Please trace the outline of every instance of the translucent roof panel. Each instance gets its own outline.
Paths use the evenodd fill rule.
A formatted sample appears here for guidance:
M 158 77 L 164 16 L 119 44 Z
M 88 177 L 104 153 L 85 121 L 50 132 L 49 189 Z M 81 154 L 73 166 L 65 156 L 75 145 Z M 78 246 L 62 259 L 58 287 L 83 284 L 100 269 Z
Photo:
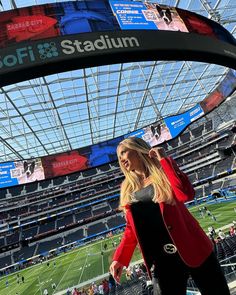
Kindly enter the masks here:
M 138 129 L 163 117 L 180 113 L 188 109 L 204 98 L 221 82 L 228 70 L 222 66 L 197 62 L 154 61 L 109 65 L 59 73 L 10 85 L 0 88 L 0 126 L 1 130 L 0 153 L 0 162 L 42 156 L 75 149 L 113 138 L 128 132 Z M 175 6 L 198 13 L 219 22 L 236 37 L 236 8 L 235 1 L 229 0 L 161 0 L 160 4 Z M 63 1 L 23 0 L 2 0 L 1 11 L 28 6 Z

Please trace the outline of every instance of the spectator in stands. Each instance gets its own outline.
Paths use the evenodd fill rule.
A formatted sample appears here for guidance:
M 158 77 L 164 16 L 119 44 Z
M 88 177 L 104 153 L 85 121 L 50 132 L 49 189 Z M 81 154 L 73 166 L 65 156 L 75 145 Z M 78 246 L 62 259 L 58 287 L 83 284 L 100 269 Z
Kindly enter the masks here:
M 80 293 L 76 287 L 75 287 L 72 293 L 72 295 L 80 295 Z
M 126 228 L 121 242 L 116 250 L 109 270 L 118 283 L 124 266 L 128 267 L 130 261 L 138 242 L 146 265 L 149 276 L 151 277 L 151 269 L 154 269 L 154 281 L 159 283 L 162 295 L 173 294 L 186 295 L 187 281 L 189 274 L 195 282 L 201 293 L 205 295 L 230 295 L 228 286 L 213 250 L 213 244 L 183 203 L 192 200 L 194 196 L 194 190 L 186 175 L 178 167 L 175 161 L 167 155 L 162 147 L 152 148 L 140 138 L 131 137 L 124 140 L 118 145 L 117 152 L 120 166 L 125 178 L 121 186 L 120 208 L 124 210 L 126 217 Z
M 104 295 L 110 294 L 109 293 L 109 284 L 107 280 L 108 279 L 104 279 L 102 283 L 103 283 L 103 287 Z
M 100 294 L 98 292 L 98 288 L 95 282 L 93 282 L 92 285 L 93 294 L 96 295 Z
M 100 295 L 104 295 L 103 283 L 101 282 L 98 287 L 98 294 Z
M 229 232 L 230 236 L 235 236 L 236 232 L 235 228 L 236 227 L 232 226 L 231 225 L 230 230 Z
M 131 271 L 129 266 L 126 270 L 126 274 L 125 275 L 127 280 L 131 280 Z
M 218 235 L 221 240 L 224 240 L 226 237 L 225 233 L 221 230 L 219 230 Z
M 90 286 L 88 290 L 88 295 L 94 295 L 94 292 L 92 286 Z
M 110 273 L 109 274 L 109 279 L 108 277 L 109 286 L 109 290 L 112 291 L 115 289 L 116 285 L 113 275 Z

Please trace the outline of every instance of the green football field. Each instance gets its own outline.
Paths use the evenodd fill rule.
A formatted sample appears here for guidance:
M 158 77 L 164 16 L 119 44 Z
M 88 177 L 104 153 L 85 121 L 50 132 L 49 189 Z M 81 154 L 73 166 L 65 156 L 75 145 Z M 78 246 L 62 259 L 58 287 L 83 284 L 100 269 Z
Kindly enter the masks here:
M 74 250 L 65 254 L 62 254 L 56 258 L 50 261 L 49 267 L 45 262 L 43 263 L 18 272 L 20 277 L 24 276 L 26 282 L 17 284 L 17 277 L 16 273 L 0 278 L 0 295 L 16 295 L 17 293 L 20 295 L 41 295 L 46 287 L 50 295 L 74 286 L 108 272 L 109 266 L 114 249 L 112 242 L 116 241 L 118 245 L 119 241 L 119 236 L 118 236 L 103 240 L 102 240 Z M 236 219 L 236 213 L 234 212 L 235 202 L 229 202 L 225 203 L 209 205 L 205 204 L 216 218 L 216 222 L 209 217 L 201 218 L 197 208 L 205 206 L 203 205 L 189 209 L 197 219 L 198 219 L 205 230 L 211 225 L 216 229 L 224 226 Z M 133 261 L 138 261 L 141 257 L 138 251 L 136 251 L 133 257 Z M 105 241 L 108 246 L 108 250 L 104 252 L 104 255 L 101 255 Z M 56 283 L 56 289 L 53 293 L 52 283 Z M 8 288 L 6 285 L 6 281 L 8 281 Z

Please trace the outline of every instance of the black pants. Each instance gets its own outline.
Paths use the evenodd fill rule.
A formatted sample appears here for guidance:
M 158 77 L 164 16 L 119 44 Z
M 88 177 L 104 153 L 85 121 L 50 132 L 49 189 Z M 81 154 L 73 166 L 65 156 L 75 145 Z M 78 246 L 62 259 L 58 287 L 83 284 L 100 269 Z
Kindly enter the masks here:
M 202 295 L 230 295 L 229 289 L 225 278 L 218 261 L 214 253 L 212 253 L 206 260 L 202 265 L 196 268 L 191 268 L 185 265 L 179 255 L 174 254 L 175 258 L 171 255 L 161 263 L 157 263 L 154 273 L 159 286 L 159 293 L 157 290 L 155 294 L 168 295 L 186 295 L 187 283 L 189 276 L 191 276 L 197 286 L 199 290 Z

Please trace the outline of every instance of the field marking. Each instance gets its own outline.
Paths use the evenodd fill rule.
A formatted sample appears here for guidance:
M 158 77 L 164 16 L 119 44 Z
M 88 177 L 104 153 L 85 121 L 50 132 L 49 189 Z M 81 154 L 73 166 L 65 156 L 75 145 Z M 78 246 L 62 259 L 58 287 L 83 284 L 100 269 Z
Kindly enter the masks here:
M 102 256 L 102 274 L 106 273 L 105 272 L 104 263 L 104 255 L 100 255 Z M 103 248 L 103 244 L 101 241 L 101 253 L 104 253 Z
M 76 255 L 75 256 L 75 257 L 69 265 L 69 266 L 61 278 L 61 279 L 58 283 L 55 290 L 54 290 L 52 294 L 55 294 L 56 291 L 63 279 L 69 270 L 72 265 L 76 260 L 80 253 L 80 251 L 78 251 Z
M 33 268 L 32 273 L 28 276 L 27 276 L 29 279 L 33 277 L 36 272 L 40 271 L 40 269 L 44 267 L 47 262 L 48 261 L 45 261 L 41 264 L 39 263 L 26 268 L 27 269 L 20 270 L 11 274 L 5 275 L 2 278 L 1 276 L 0 285 L 3 281 L 4 277 L 5 279 L 10 276 L 9 285 L 10 288 L 12 283 L 13 285 L 14 283 L 16 274 L 18 273 L 20 274 L 23 272 L 30 273 L 29 270 Z M 61 260 L 63 260 L 63 258 L 68 259 L 69 255 L 73 255 L 76 251 L 80 252 L 80 250 L 85 250 L 89 248 L 102 242 L 103 240 L 104 239 L 100 239 L 95 242 L 90 242 L 82 246 L 78 247 L 77 247 L 71 251 L 64 253 L 59 254 L 58 256 L 52 259 L 50 259 L 50 263 L 54 261 L 55 260 L 60 260 L 59 264 L 57 265 L 61 265 Z M 12 290 L 14 290 L 19 287 L 17 283 L 16 286 L 12 288 L 14 289 L 8 290 L 7 291 L 11 293 L 4 293 L 4 295 L 12 295 Z M 34 282 L 34 279 L 33 282 L 19 293 L 20 294 L 29 288 Z M 111 238 L 106 236 L 105 240 L 110 240 Z M 5 285 L 3 283 L 3 288 L 1 288 L 0 293 L 1 295 L 1 292 Z M 75 258 L 77 257 L 78 253 L 77 253 Z M 28 282 L 24 283 L 28 285 Z M 40 289 L 37 289 L 37 293 L 39 290 Z M 34 295 L 37 294 L 35 292 Z M 117 234 L 120 235 L 120 234 L 121 233 Z
M 87 262 L 89 255 L 89 254 L 88 252 L 84 263 L 84 264 L 82 268 L 81 274 L 80 275 L 78 285 L 80 282 L 85 269 L 85 266 Z
M 38 291 L 39 290 L 40 290 L 41 295 L 43 294 L 43 292 L 41 286 L 42 282 L 41 284 L 40 279 L 38 275 L 39 287 L 39 289 L 37 289 L 36 293 L 34 293 L 35 295 Z M 36 286 L 37 286 L 37 285 L 36 284 Z
M 31 275 L 27 276 L 29 280 L 29 282 L 20 283 L 20 284 L 17 283 L 15 287 L 11 290 L 8 291 L 11 292 L 6 294 L 8 295 L 12 295 L 12 291 L 16 289 L 20 286 L 21 287 L 23 283 L 25 287 L 26 286 L 26 288 L 25 288 L 20 292 L 25 292 L 25 290 L 26 290 L 33 284 L 34 280 L 29 284 L 31 285 L 27 286 L 30 281 L 30 278 L 32 278 L 34 272 L 35 274 L 37 270 L 37 272 L 41 269 L 42 265 L 41 267 L 34 269 Z M 12 280 L 14 281 L 14 273 L 12 276 Z M 25 278 L 25 273 L 24 276 Z
M 34 294 L 34 295 L 38 293 L 39 289 L 41 293 L 42 295 L 43 293 L 40 285 L 43 284 L 44 284 L 45 281 L 42 281 L 41 283 L 39 276 L 40 275 L 37 276 L 40 284 L 39 287 Z M 52 277 L 55 271 L 56 271 L 56 267 L 55 267 L 51 274 L 49 279 L 52 280 Z M 47 262 L 46 260 L 45 263 L 43 264 L 44 268 Z M 61 263 L 58 265 L 61 266 Z

